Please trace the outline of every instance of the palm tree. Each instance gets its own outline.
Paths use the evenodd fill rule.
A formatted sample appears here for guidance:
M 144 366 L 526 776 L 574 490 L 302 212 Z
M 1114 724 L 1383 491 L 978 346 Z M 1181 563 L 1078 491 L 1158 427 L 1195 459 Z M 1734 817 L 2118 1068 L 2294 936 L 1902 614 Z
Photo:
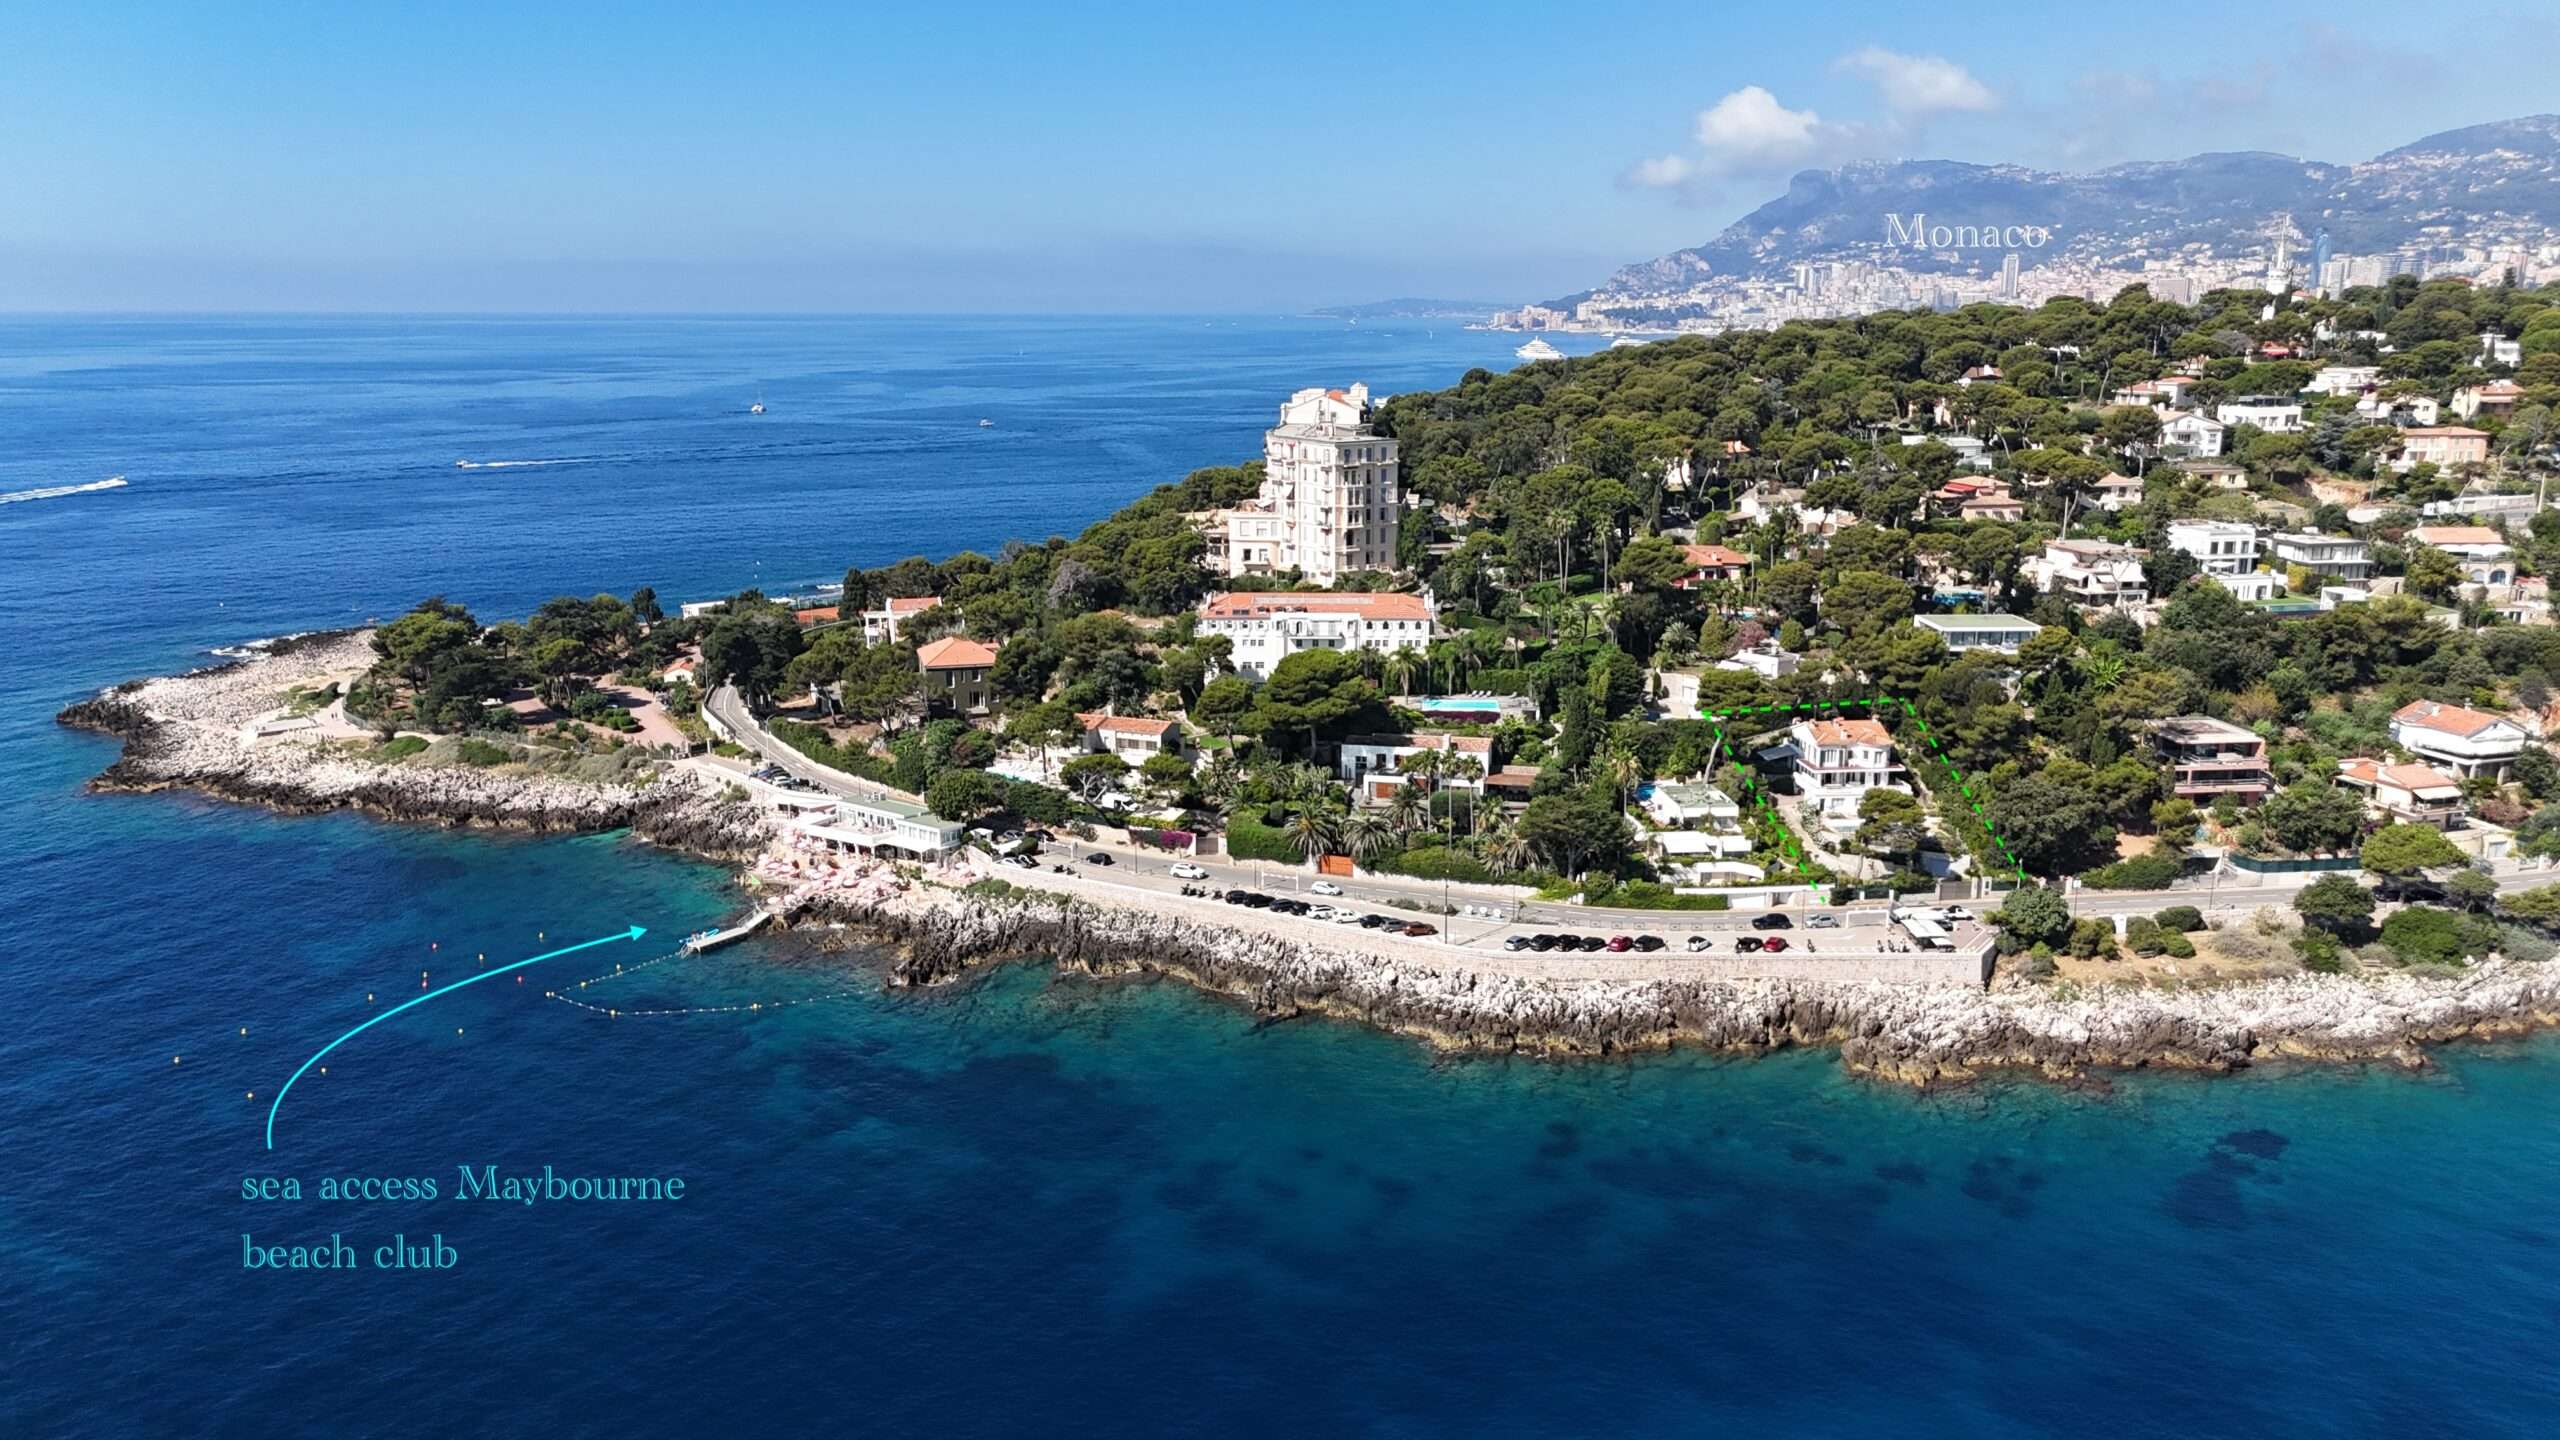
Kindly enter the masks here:
M 1472 754 L 1456 753 L 1446 757 L 1443 767 L 1445 778 L 1463 781 L 1480 781 L 1485 773 L 1484 763 Z M 1469 787 L 1468 823 L 1470 832 L 1475 828 L 1478 810 L 1477 802 L 1481 797 L 1481 791 Z
M 1304 859 L 1312 860 L 1320 855 L 1334 852 L 1338 847 L 1341 829 L 1336 818 L 1330 813 L 1311 806 L 1303 806 L 1295 812 L 1284 828 L 1285 834 Z
M 1222 751 L 1215 755 L 1201 771 L 1201 791 L 1223 813 L 1232 806 L 1241 787 L 1243 777 L 1241 767 L 1232 753 Z
M 1403 696 L 1410 697 L 1412 693 L 1412 681 L 1417 671 L 1422 668 L 1421 658 L 1412 649 L 1398 649 L 1390 654 L 1385 663 L 1387 672 Z
M 1507 872 L 1515 872 L 1528 868 L 1535 858 L 1535 848 L 1514 822 L 1501 821 L 1487 832 L 1484 845 L 1485 853 L 1497 869 Z
M 1630 750 L 1624 747 L 1617 747 L 1609 751 L 1600 761 L 1601 772 L 1610 782 L 1617 796 L 1619 809 L 1623 811 L 1633 791 L 1644 777 L 1642 761 Z
M 1384 854 L 1392 853 L 1401 843 L 1401 831 L 1387 816 L 1375 810 L 1366 810 L 1353 815 L 1344 824 L 1342 838 L 1352 856 L 1364 865 Z
M 1389 802 L 1388 809 L 1395 823 L 1401 830 L 1408 831 L 1419 828 L 1428 813 L 1428 794 L 1416 785 L 1409 783 L 1398 789 Z

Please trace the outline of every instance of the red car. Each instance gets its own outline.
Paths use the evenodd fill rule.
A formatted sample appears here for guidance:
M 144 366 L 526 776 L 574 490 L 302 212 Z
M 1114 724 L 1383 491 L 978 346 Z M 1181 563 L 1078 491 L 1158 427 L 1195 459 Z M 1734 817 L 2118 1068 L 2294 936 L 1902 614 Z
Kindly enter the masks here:
M 1626 952 L 1632 948 L 1633 942 L 1630 937 L 1623 935 L 1610 937 L 1606 943 L 1606 949 L 1611 952 Z
M 1784 937 L 1772 936 L 1765 939 L 1763 949 L 1768 952 L 1779 952 L 1787 949 L 1789 943 Z
M 1427 937 L 1438 933 L 1435 927 L 1425 923 L 1415 922 L 1405 926 L 1403 933 L 1411 937 Z

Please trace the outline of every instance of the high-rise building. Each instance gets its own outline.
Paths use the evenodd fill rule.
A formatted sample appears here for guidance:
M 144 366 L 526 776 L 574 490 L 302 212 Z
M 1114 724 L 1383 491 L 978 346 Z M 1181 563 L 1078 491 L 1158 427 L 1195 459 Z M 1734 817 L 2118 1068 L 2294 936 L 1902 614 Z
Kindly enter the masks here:
M 2009 252 L 2004 257 L 2000 278 L 2001 293 L 2004 298 L 2016 298 L 2019 294 L 2020 256 L 2015 252 Z
M 1266 432 L 1264 482 L 1256 499 L 1203 518 L 1211 564 L 1229 576 L 1267 575 L 1295 569 L 1308 581 L 1329 586 L 1353 571 L 1394 569 L 1400 524 L 1397 441 L 1374 431 L 1366 385 L 1355 384 L 1348 389 L 1300 389 L 1281 408 L 1279 425 Z
M 2328 271 L 2332 257 L 2331 242 L 2328 232 L 2323 226 L 2315 233 L 2311 266 L 2311 276 L 2314 286 L 2326 288 Z

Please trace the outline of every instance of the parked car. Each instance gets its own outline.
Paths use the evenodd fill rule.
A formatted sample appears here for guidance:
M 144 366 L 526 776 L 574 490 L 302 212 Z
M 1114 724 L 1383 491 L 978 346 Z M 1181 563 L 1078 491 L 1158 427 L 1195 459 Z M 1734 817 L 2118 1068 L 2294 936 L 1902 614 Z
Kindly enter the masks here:
M 1025 855 L 1008 856 L 1006 862 L 1018 868 L 1029 870 L 1035 870 L 1039 868 L 1039 863 L 1035 858 Z
M 1541 933 L 1525 937 L 1528 943 L 1528 948 L 1536 952 L 1544 953 L 1557 948 L 1558 937 L 1552 934 Z
M 1692 934 L 1687 939 L 1685 947 L 1689 952 L 1693 953 L 1705 951 L 1711 948 L 1714 942 L 1713 937 L 1703 934 Z
M 1109 866 L 1115 863 L 1113 857 L 1104 852 L 1097 851 L 1088 853 L 1084 858 L 1085 863 L 1100 866 Z
M 1348 924 L 1356 922 L 1360 917 L 1348 907 L 1336 908 L 1330 919 L 1335 923 Z
M 1345 893 L 1340 885 L 1330 880 L 1318 879 L 1309 886 L 1311 893 L 1327 896 L 1340 896 Z
M 1774 936 L 1767 938 L 1764 946 L 1765 950 L 1772 953 L 1783 951 L 1788 948 L 1788 941 L 1783 937 Z
M 1658 952 L 1666 948 L 1666 943 L 1661 937 L 1649 934 L 1635 937 L 1633 944 L 1635 950 L 1648 953 Z
M 1738 953 L 1755 953 L 1763 950 L 1765 942 L 1758 936 L 1743 936 L 1736 939 L 1735 948 Z
M 1755 916 L 1750 923 L 1752 929 L 1759 930 L 1784 930 L 1793 928 L 1793 922 L 1786 914 L 1775 912 L 1769 912 Z
M 1613 953 L 1623 953 L 1633 948 L 1633 941 L 1630 937 L 1623 935 L 1608 937 L 1605 943 L 1607 950 Z
M 1426 923 L 1414 922 L 1404 926 L 1403 933 L 1408 936 L 1415 937 L 1427 937 L 1438 933 L 1436 927 Z
M 1533 937 L 1515 934 L 1505 939 L 1502 947 L 1507 951 L 1516 952 L 1533 948 Z
M 1837 914 L 1817 913 L 1808 917 L 1807 928 L 1822 929 L 1840 928 L 1842 921 Z
M 1578 938 L 1577 945 L 1579 950 L 1586 953 L 1602 951 L 1606 946 L 1606 942 L 1602 937 L 1586 935 Z
M 1272 897 L 1256 892 L 1247 892 L 1244 902 L 1249 908 L 1268 909 L 1274 904 Z
M 1192 880 L 1205 879 L 1208 873 L 1204 867 L 1188 862 L 1178 862 L 1169 867 L 1169 873 L 1176 878 Z
M 1961 905 L 1948 905 L 1941 908 L 1939 913 L 1949 921 L 1969 921 L 1976 918 L 1971 910 Z

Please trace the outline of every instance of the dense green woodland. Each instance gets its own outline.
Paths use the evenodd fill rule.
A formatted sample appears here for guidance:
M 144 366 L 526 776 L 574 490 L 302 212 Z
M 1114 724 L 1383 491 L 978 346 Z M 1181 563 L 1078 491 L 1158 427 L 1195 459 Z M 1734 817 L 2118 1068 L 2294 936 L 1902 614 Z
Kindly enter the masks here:
M 431 608 L 384 629 L 383 689 L 441 724 L 468 723 L 480 696 L 535 682 L 572 701 L 582 678 L 700 645 L 705 685 L 734 682 L 761 704 L 826 690 L 829 710 L 800 742 L 968 811 L 1122 805 L 1221 814 L 1238 853 L 1349 849 L 1375 865 L 1456 878 L 1574 876 L 1607 888 L 1652 880 L 1619 816 L 1642 780 L 1730 771 L 1705 724 L 1649 719 L 1658 671 L 1693 668 L 1767 639 L 1807 658 L 1788 680 L 1704 669 L 1699 708 L 1882 695 L 1910 700 L 1989 799 L 1992 822 L 2031 875 L 2150 886 L 2175 873 L 2203 818 L 2223 844 L 2268 856 L 2354 852 L 2370 826 L 2331 782 L 2339 757 L 2389 754 L 2385 717 L 2408 698 L 2431 697 L 2494 709 L 2545 704 L 2560 673 L 2560 627 L 2508 625 L 2460 597 L 2446 557 L 2406 540 L 2422 503 L 2480 491 L 2527 491 L 2551 478 L 2560 392 L 2560 310 L 2543 293 L 2404 280 L 2325 301 L 2226 291 L 2180 307 L 2130 289 L 2110 303 L 1889 313 L 1606 351 L 1389 399 L 1379 410 L 1421 508 L 1407 512 L 1396 575 L 1354 577 L 1344 588 L 1429 588 L 1450 633 L 1420 654 L 1296 654 L 1259 688 L 1230 674 L 1225 640 L 1195 634 L 1192 610 L 1215 586 L 1192 515 L 1252 496 L 1259 464 L 1195 471 L 1071 537 L 846 573 L 845 615 L 895 596 L 941 596 L 892 643 L 866 646 L 854 624 L 805 631 L 782 607 L 750 593 L 704 621 L 644 623 L 621 602 L 559 600 L 529 621 L 470 635 L 468 617 Z M 2397 431 L 2360 422 L 2350 398 L 2309 398 L 2303 434 L 2232 433 L 2247 491 L 2216 490 L 2163 455 L 2157 417 L 2107 397 L 2202 357 L 2192 407 L 2239 395 L 2295 394 L 2321 364 L 2377 364 L 2388 396 L 2433 396 L 2501 376 L 2524 388 L 2513 414 L 2471 422 L 2492 433 L 2491 461 L 2460 474 L 2388 468 Z M 1525 811 L 1473 813 L 1460 795 L 1417 795 L 1387 814 L 1357 810 L 1317 763 L 1341 735 L 1417 724 L 1399 697 L 1455 688 L 1533 695 L 1550 721 L 1499 727 L 1495 763 L 1542 767 Z M 2194 578 L 2195 562 L 2164 544 L 2169 520 L 2244 517 L 2362 537 L 2411 594 L 2285 619 Z M 1182 716 L 1207 755 L 1195 772 L 1125 775 L 1097 762 L 1046 787 L 974 775 L 1002 744 L 1067 744 L 1079 710 Z M 2252 812 L 2199 817 L 2145 749 L 2146 722 L 2186 712 L 2222 716 L 2268 736 L 2283 792 Z M 2163 619 L 2148 631 L 2121 615 L 2094 622 L 2022 580 L 2021 565 L 2063 529 L 2144 546 Z M 915 646 L 950 632 L 999 645 L 994 735 L 952 722 L 917 726 Z M 1947 584 L 2048 626 L 2016 660 L 1953 656 L 1910 620 Z M 1961 470 L 1949 447 L 1902 437 L 1976 436 L 2028 512 L 2020 523 L 1958 522 L 1930 495 Z M 2474 812 L 2521 828 L 2528 850 L 2560 848 L 2560 776 L 2536 747 L 2511 785 L 2475 784 Z M 1801 533 L 1787 505 L 1755 524 L 1731 513 L 1740 496 L 1778 491 L 1857 519 L 1826 539 Z M 1686 587 L 1690 537 L 1752 555 L 1751 579 Z M 1948 846 L 1990 858 L 1982 824 L 1917 774 Z M 2560 512 L 2513 531 L 2521 574 L 2560 569 Z M 2143 478 L 2143 499 L 2116 514 L 2092 507 L 2091 488 L 2111 471 Z M 1880 854 L 1911 858 L 1916 817 L 1883 813 L 1867 829 Z M 1773 819 L 1749 821 L 1771 874 L 1796 873 Z M 2483 331 L 2521 339 L 2520 367 L 2477 368 Z M 2314 482 L 2385 508 L 2361 528 L 2311 492 Z M 2120 836 L 2156 837 L 2146 857 L 2118 862 Z M 1987 365 L 1997 381 L 1955 383 Z

